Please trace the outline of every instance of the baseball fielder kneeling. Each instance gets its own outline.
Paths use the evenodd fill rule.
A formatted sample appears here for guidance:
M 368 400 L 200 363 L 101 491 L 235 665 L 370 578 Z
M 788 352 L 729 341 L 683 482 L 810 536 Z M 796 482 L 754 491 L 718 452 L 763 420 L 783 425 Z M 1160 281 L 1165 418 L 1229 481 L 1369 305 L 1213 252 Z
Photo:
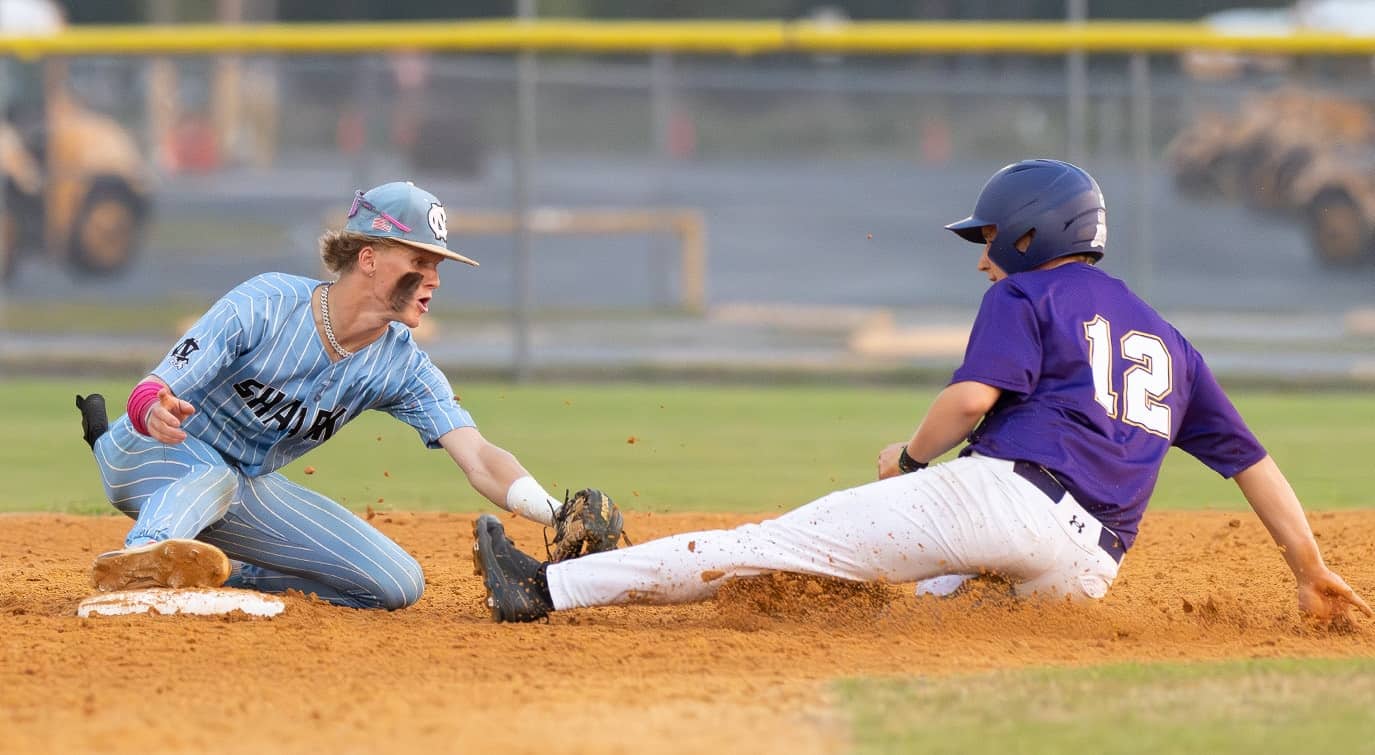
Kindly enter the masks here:
M 201 317 L 129 397 L 126 414 L 106 429 L 103 397 L 77 398 L 109 501 L 135 521 L 122 548 L 99 555 L 91 578 L 96 589 L 229 586 L 272 592 L 294 589 L 346 607 L 398 609 L 413 604 L 423 594 L 424 578 L 420 564 L 392 540 L 337 503 L 276 471 L 331 438 L 348 422 L 368 410 L 384 411 L 415 429 L 426 447 L 446 450 L 477 492 L 501 507 L 556 529 L 554 559 L 615 548 L 621 534 L 621 515 L 599 491 L 583 490 L 566 503 L 552 498 L 511 453 L 486 441 L 442 374 L 411 337 L 440 285 L 439 266 L 445 260 L 479 264 L 448 247 L 445 209 L 433 195 L 407 182 L 392 182 L 354 195 L 344 230 L 326 232 L 319 241 L 323 263 L 338 279 L 329 281 L 276 273 L 257 276 L 232 289 Z

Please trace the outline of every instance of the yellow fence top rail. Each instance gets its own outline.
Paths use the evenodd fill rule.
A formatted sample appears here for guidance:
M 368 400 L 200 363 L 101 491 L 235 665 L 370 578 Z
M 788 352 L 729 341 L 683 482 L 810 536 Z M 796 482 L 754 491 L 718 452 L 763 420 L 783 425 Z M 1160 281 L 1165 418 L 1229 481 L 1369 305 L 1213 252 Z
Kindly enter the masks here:
M 869 55 L 957 52 L 1056 54 L 1074 50 L 1104 53 L 1161 52 L 1201 49 L 1320 55 L 1375 54 L 1375 36 L 1351 36 L 1329 32 L 1301 31 L 1285 35 L 1225 34 L 1199 23 L 1116 22 L 1056 23 L 1024 22 L 868 22 L 826 23 L 810 21 L 592 21 L 549 19 L 530 21 L 510 20 L 373 23 L 74 27 L 53 36 L 0 36 L 0 54 L 28 58 L 56 55 L 198 54 L 224 52 L 302 54 L 350 53 L 418 49 L 481 52 L 520 51 L 598 53 L 642 53 L 658 51 L 708 54 L 845 53 Z

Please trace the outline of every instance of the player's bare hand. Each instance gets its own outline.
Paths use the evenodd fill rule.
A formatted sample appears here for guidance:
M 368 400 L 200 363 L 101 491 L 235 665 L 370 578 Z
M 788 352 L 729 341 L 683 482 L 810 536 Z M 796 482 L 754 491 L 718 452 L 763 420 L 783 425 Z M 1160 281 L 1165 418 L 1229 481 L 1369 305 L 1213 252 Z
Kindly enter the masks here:
M 194 414 L 195 410 L 191 404 L 174 396 L 169 388 L 163 387 L 158 394 L 158 403 L 152 406 L 145 423 L 151 437 L 163 443 L 176 444 L 186 440 L 187 434 L 181 428 L 182 422 Z
M 1355 607 L 1367 616 L 1375 616 L 1371 608 L 1340 576 L 1328 568 L 1300 579 L 1297 590 L 1300 610 L 1309 618 L 1321 624 L 1334 625 L 1349 623 L 1349 609 Z
M 899 458 L 903 450 L 907 445 L 907 441 L 890 444 L 881 450 L 878 456 L 877 463 L 878 479 L 885 479 L 902 474 L 899 464 Z

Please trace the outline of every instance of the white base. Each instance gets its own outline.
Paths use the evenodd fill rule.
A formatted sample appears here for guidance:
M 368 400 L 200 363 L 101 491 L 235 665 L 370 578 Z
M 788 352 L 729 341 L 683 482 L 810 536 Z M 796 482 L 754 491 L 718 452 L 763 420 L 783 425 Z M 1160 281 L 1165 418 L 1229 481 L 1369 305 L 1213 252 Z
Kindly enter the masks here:
M 152 588 L 98 594 L 83 600 L 76 609 L 78 617 L 109 616 L 152 613 L 158 615 L 184 614 L 191 615 L 222 615 L 237 611 L 253 616 L 271 617 L 281 613 L 286 607 L 281 599 L 258 592 L 238 589 L 182 589 Z

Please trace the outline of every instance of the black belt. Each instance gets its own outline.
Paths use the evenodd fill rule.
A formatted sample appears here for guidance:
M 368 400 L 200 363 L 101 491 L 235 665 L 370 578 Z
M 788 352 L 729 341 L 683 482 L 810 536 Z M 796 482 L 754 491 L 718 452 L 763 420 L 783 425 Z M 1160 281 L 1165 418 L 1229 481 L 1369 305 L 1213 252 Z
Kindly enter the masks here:
M 1040 465 L 1030 462 L 1018 460 L 1014 462 L 1013 471 L 1025 479 L 1057 504 L 1064 498 L 1068 491 L 1057 479 Z M 1098 544 L 1114 561 L 1120 563 L 1125 553 L 1125 548 L 1119 537 L 1108 528 L 1100 525 L 1101 529 Z

